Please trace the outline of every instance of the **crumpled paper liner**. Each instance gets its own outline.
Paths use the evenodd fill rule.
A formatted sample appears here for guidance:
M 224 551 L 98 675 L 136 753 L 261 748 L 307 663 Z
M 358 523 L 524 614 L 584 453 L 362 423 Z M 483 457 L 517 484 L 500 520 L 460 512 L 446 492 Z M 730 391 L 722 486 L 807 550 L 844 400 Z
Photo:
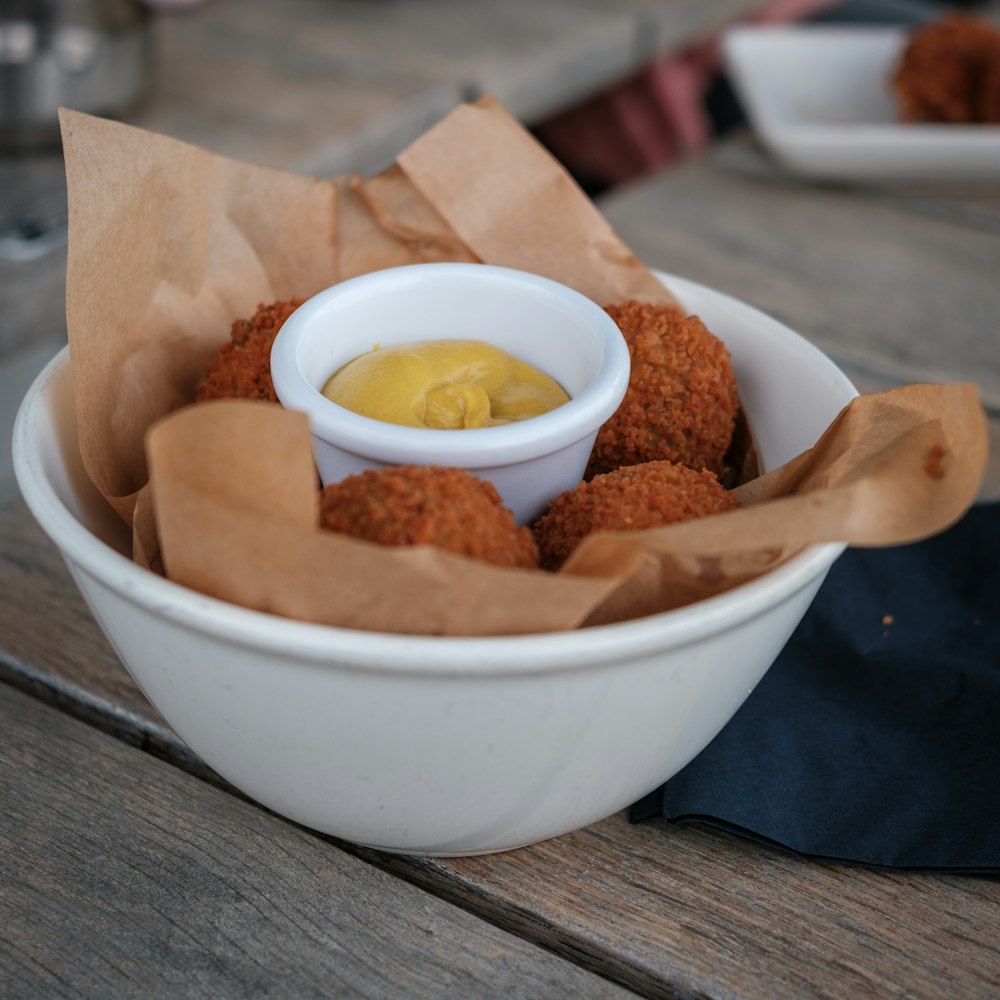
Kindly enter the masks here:
M 65 110 L 60 112 L 69 196 L 69 233 L 67 271 L 67 319 L 82 459 L 93 482 L 126 520 L 131 520 L 138 493 L 148 479 L 142 437 L 154 420 L 191 401 L 207 360 L 227 337 L 233 320 L 252 314 L 259 302 L 308 296 L 331 282 L 338 273 L 338 187 L 334 184 L 244 165 L 135 128 Z
M 886 545 L 940 531 L 971 503 L 985 464 L 985 422 L 973 387 L 917 387 L 855 401 L 817 448 L 782 470 L 740 488 L 754 508 L 656 532 L 591 537 L 558 574 L 501 569 L 429 549 L 386 549 L 322 532 L 316 526 L 316 482 L 305 418 L 270 404 L 231 401 L 189 408 L 206 361 L 228 337 L 232 321 L 275 299 L 307 297 L 337 281 L 381 267 L 436 260 L 486 261 L 543 273 L 606 305 L 633 298 L 672 303 L 673 297 L 620 240 L 564 170 L 494 100 L 461 106 L 403 152 L 394 165 L 377 177 L 308 178 L 231 161 L 169 138 L 74 112 L 60 112 L 70 205 L 67 316 L 83 463 L 95 484 L 133 529 L 135 560 L 216 597 L 290 617 L 357 628 L 438 634 L 500 634 L 556 630 L 635 617 L 723 591 L 771 567 L 806 543 L 829 539 Z
M 233 603 L 301 620 L 390 632 L 438 634 L 493 634 L 558 630 L 576 624 L 616 586 L 617 576 L 570 575 L 553 588 L 555 576 L 539 571 L 503 569 L 428 547 L 393 549 L 351 539 L 319 528 L 319 496 L 307 417 L 266 402 L 216 401 L 184 408 L 156 424 L 147 438 L 157 523 L 168 576 L 181 584 Z M 636 565 L 631 557 L 619 574 Z
M 559 573 L 498 568 L 427 547 L 391 549 L 349 539 L 318 528 L 318 491 L 307 418 L 265 402 L 224 401 L 184 408 L 155 425 L 147 439 L 158 527 L 169 577 L 184 585 L 246 607 L 321 623 L 392 632 L 464 635 L 539 632 L 612 622 L 667 610 L 728 590 L 772 568 L 805 545 L 827 540 L 875 546 L 909 542 L 944 529 L 962 514 L 975 497 L 986 460 L 987 434 L 976 388 L 970 385 L 919 385 L 856 398 L 814 447 L 789 463 L 735 491 L 747 508 L 693 522 L 643 532 L 594 534 L 585 540 Z
M 528 138 L 522 126 L 507 114 L 498 114 L 495 101 L 459 107 L 401 153 L 396 160 L 406 175 L 480 259 L 491 264 L 523 269 L 573 286 L 603 306 L 635 299 L 660 302 L 676 301 L 615 234 L 608 223 L 556 160 Z
M 725 591 L 770 570 L 807 545 L 831 541 L 869 547 L 905 544 L 936 534 L 957 521 L 976 498 L 988 460 L 988 431 L 977 388 L 974 384 L 910 385 L 856 398 L 838 416 L 815 446 L 782 466 L 733 490 L 746 509 L 635 535 L 623 533 L 591 535 L 562 567 L 567 572 L 598 573 L 600 567 L 630 558 L 642 558 L 642 565 L 587 619 L 587 624 L 600 624 L 680 606 Z
M 340 280 L 385 267 L 438 260 L 485 261 L 541 272 L 605 304 L 630 298 L 669 303 L 673 297 L 617 237 L 569 175 L 493 98 L 461 106 L 409 147 L 399 159 L 412 159 L 412 172 L 395 165 L 376 177 L 311 178 L 237 162 L 155 133 L 64 109 L 60 113 L 69 202 L 67 314 L 83 463 L 96 486 L 129 521 L 148 475 L 141 442 L 155 419 L 192 400 L 206 361 L 227 338 L 233 320 L 250 316 L 261 302 L 308 297 Z M 487 208 L 470 198 L 450 171 L 455 162 L 465 163 Z M 507 245 L 482 230 L 502 218 Z M 452 183 L 439 190 L 437 173 L 447 173 Z

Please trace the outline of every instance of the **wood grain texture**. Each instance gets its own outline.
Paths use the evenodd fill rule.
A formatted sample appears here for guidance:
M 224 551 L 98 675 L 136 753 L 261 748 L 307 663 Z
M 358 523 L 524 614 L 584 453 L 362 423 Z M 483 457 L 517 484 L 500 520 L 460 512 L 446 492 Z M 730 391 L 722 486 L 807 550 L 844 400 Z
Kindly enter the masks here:
M 977 381 L 987 406 L 1000 414 L 1000 271 L 1000 183 L 963 198 L 922 196 L 909 198 L 877 188 L 809 184 L 776 171 L 737 169 L 731 146 L 725 145 L 715 154 L 617 192 L 600 201 L 600 207 L 618 233 L 647 264 L 697 281 L 747 301 L 792 327 L 840 362 L 898 381 Z
M 0 511 L 0 678 L 7 677 L 45 697 L 89 718 L 108 721 L 116 729 L 119 717 L 125 731 L 132 725 L 145 727 L 152 734 L 166 735 L 168 728 L 120 664 L 119 659 L 99 629 L 68 572 L 57 548 L 49 541 L 20 501 Z
M 530 123 L 588 96 L 638 68 L 648 55 L 640 40 L 649 37 L 649 18 L 625 5 L 577 4 L 569 0 L 494 0 L 477 3 L 473 17 L 462 0 L 424 0 L 420 3 L 359 3 L 352 0 L 288 0 L 279 5 L 260 0 L 214 0 L 184 17 L 161 17 L 158 26 L 160 65 L 154 99 L 136 113 L 138 124 L 253 162 L 324 174 L 382 169 L 402 147 L 460 101 L 489 91 L 516 116 Z M 707 21 L 713 11 L 749 6 L 748 0 L 675 0 L 678 45 Z
M 404 142 L 412 138 L 406 118 L 392 114 L 393 104 L 410 97 L 410 123 L 418 121 L 416 98 L 451 93 L 456 100 L 491 92 L 518 118 L 533 124 L 640 69 L 653 55 L 697 42 L 729 19 L 760 6 L 753 0 L 631 0 L 610 4 L 603 0 L 478 0 L 473 17 L 465 0 L 423 0 L 419 3 L 359 3 L 354 0 L 287 0 L 278 6 L 262 0 L 216 0 L 186 18 L 162 18 L 160 24 L 165 63 L 161 104 L 154 114 L 173 113 L 181 126 L 218 119 L 224 142 L 243 130 L 277 152 L 279 141 L 296 152 L 286 163 L 314 159 L 324 131 L 357 130 L 367 113 L 373 120 L 390 113 Z
M 876 196 L 896 205 L 906 212 L 989 232 L 1000 233 L 1000 176 L 991 180 L 987 178 L 974 178 L 963 180 L 900 178 L 851 183 L 815 182 L 816 189 L 840 190 L 865 196 Z M 800 187 L 811 183 L 784 166 L 770 156 L 750 133 L 742 131 L 718 144 L 711 150 L 709 158 L 715 167 L 764 183 L 780 182 Z M 996 4 L 997 11 L 1000 18 L 1000 4 Z
M 670 826 L 657 821 L 632 827 L 619 815 L 579 832 L 519 851 L 477 859 L 419 860 L 348 848 L 356 854 L 505 929 L 647 996 L 773 997 L 826 996 L 992 997 L 1000 958 L 1000 882 L 929 874 L 891 873 L 813 862 L 702 829 Z M 122 705 L 128 710 L 107 716 L 105 727 L 136 743 L 155 736 L 158 752 L 188 767 L 179 742 L 150 708 L 102 640 L 54 551 L 20 505 L 0 514 L 0 666 L 9 681 L 24 684 L 14 649 L 38 662 L 31 687 L 46 697 L 59 692 L 72 710 L 72 698 L 89 698 L 90 707 Z M 54 623 L 45 642 L 30 621 L 31 609 L 43 606 L 51 619 L 73 623 L 71 628 Z
M 7 687 L 0 687 L 0 862 L 5 873 L 0 902 L 0 982 L 7 997 L 208 996 L 625 997 L 627 992 L 339 850 L 308 832 L 185 775 Z
M 568 836 L 499 856 L 418 863 L 403 858 L 392 867 L 427 885 L 449 884 L 448 899 L 474 894 L 502 925 L 517 928 L 559 952 L 600 967 L 645 995 L 762 998 L 830 997 L 995 998 L 1000 960 L 1000 883 L 983 879 L 878 871 L 808 861 L 699 828 L 669 826 L 660 821 L 631 826 L 621 814 Z
M 762 5 L 755 0 L 705 0 L 695 3 L 684 0 L 620 0 L 620 5 L 642 18 L 642 35 L 640 43 L 651 57 L 675 54 L 709 39 L 731 22 L 738 21 L 758 12 Z M 602 4 L 607 0 L 584 0 L 591 4 Z M 564 0 L 575 5 L 581 0 Z

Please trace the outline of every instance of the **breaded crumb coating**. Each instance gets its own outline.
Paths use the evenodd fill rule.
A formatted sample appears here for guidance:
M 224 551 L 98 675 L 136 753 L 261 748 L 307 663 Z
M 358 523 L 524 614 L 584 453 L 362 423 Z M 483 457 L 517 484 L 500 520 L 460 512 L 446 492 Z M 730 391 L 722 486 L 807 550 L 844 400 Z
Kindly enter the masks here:
M 916 28 L 910 35 L 891 81 L 903 122 L 1000 124 L 1000 31 L 985 21 L 970 17 L 951 15 Z
M 981 122 L 989 124 L 1000 124 L 1000 52 L 998 52 L 997 57 L 991 61 L 984 74 L 980 95 L 980 104 Z
M 543 569 L 558 569 L 585 536 L 598 531 L 627 531 L 651 529 L 740 508 L 738 501 L 724 489 L 712 472 L 694 470 L 668 461 L 656 461 L 621 468 L 598 476 L 563 493 L 550 504 L 548 511 L 535 522 L 534 531 Z
M 320 527 L 383 545 L 394 546 L 430 545 L 503 567 L 538 568 L 538 554 L 530 529 L 516 524 L 512 512 L 504 506 L 493 484 L 461 469 L 433 466 L 397 466 L 357 474 L 322 489 Z
M 204 378 L 198 390 L 197 401 L 222 398 L 262 399 L 277 402 L 270 371 L 270 355 L 273 342 L 282 325 L 303 300 L 283 300 L 267 305 L 259 305 L 253 317 L 236 321 L 232 324 L 230 341 L 224 343 L 206 366 Z
M 697 316 L 688 315 L 676 306 L 659 306 L 632 301 L 606 308 L 621 329 L 629 347 L 632 366 L 629 387 L 620 407 L 599 431 L 587 471 L 588 478 L 620 467 L 664 459 L 698 470 L 705 468 L 718 476 L 724 472 L 724 458 L 731 441 L 739 404 L 736 381 L 726 346 L 708 330 Z

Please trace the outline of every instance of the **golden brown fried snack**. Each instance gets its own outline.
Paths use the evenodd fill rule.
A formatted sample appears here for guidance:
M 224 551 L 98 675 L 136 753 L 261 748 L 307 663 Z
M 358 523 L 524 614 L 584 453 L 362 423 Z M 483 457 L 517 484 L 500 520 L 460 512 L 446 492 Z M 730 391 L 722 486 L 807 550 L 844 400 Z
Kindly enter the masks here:
M 396 466 L 351 476 L 338 483 L 326 486 L 321 493 L 321 527 L 383 545 L 397 546 L 430 545 L 504 567 L 538 568 L 538 553 L 530 529 L 517 525 L 492 484 L 464 470 L 445 467 Z
M 242 319 L 234 322 L 231 329 L 231 339 L 222 345 L 214 357 L 207 363 L 204 378 L 198 390 L 197 401 L 221 398 L 244 398 L 277 401 L 270 373 L 270 353 L 274 339 L 284 322 L 303 300 L 284 300 L 260 306 L 250 320 Z
M 980 121 L 986 124 L 1000 124 L 1000 54 L 987 65 L 980 91 Z
M 740 506 L 733 495 L 725 490 L 713 474 L 666 461 L 656 461 L 620 468 L 582 483 L 553 500 L 547 512 L 535 522 L 534 530 L 543 568 L 557 569 L 586 536 L 599 530 L 624 531 L 651 529 L 736 509 Z
M 726 346 L 707 329 L 698 317 L 688 315 L 676 306 L 659 306 L 632 301 L 607 308 L 628 342 L 632 366 L 629 387 L 620 408 L 599 430 L 585 478 L 628 465 L 664 460 L 722 475 L 739 405 L 736 381 Z
M 1000 31 L 984 21 L 975 18 L 952 15 L 918 27 L 910 36 L 891 81 L 902 119 L 909 122 L 970 123 L 997 121 L 996 95 L 991 95 L 987 82 L 1000 62 Z

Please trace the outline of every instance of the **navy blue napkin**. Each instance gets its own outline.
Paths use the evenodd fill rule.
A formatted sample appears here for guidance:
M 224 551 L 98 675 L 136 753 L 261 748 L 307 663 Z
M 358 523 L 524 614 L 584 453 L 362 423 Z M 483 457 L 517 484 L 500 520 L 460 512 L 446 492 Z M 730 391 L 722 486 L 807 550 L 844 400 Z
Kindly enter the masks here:
M 657 815 L 676 822 L 699 822 L 813 857 L 884 867 L 1000 874 L 1000 502 L 974 506 L 956 526 L 929 540 L 903 547 L 848 550 L 834 565 L 810 610 L 769 672 L 720 735 L 679 774 L 631 808 L 633 822 Z

